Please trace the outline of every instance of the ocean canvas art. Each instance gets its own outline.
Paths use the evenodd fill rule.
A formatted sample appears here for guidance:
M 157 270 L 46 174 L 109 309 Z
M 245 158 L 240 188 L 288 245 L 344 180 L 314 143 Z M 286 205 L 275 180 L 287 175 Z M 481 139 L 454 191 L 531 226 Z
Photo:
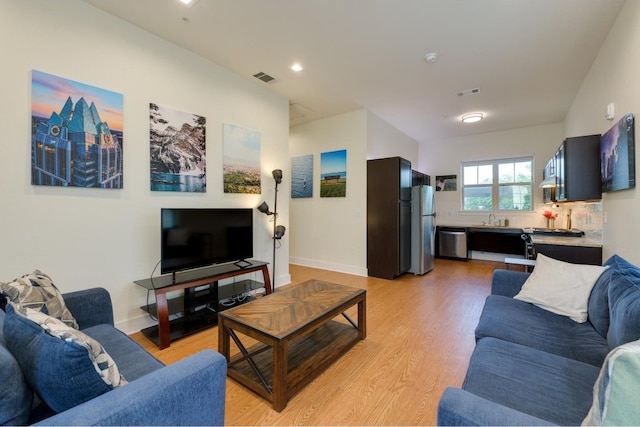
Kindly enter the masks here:
M 313 195 L 313 154 L 299 156 L 291 158 L 291 198 L 311 198 Z
M 223 124 L 223 181 L 224 193 L 261 194 L 261 187 L 260 150 L 261 141 L 261 137 L 259 132 L 230 124 Z
M 206 192 L 206 117 L 176 110 L 150 103 L 150 186 L 152 191 L 193 192 Z
M 123 187 L 123 95 L 118 93 L 32 69 L 32 92 L 31 181 L 32 185 L 119 189 Z
M 347 177 L 347 173 L 346 169 L 347 163 L 347 150 L 336 151 L 321 153 L 321 170 L 320 197 L 346 197 Z

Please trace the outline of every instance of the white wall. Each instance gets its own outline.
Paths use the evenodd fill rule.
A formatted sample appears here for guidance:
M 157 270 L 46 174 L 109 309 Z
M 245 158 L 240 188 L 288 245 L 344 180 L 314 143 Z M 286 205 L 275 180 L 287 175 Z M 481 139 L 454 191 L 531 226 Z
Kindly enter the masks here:
M 316 121 L 293 127 L 290 132 L 290 156 L 294 157 L 313 154 L 313 197 L 290 199 L 290 259 L 291 263 L 362 275 L 366 275 L 366 159 L 367 113 L 364 109 Z M 347 149 L 347 183 L 346 198 L 320 198 L 320 153 Z
M 498 219 L 508 218 L 512 227 L 541 227 L 545 225 L 545 221 L 541 213 L 545 208 L 542 202 L 542 190 L 537 187 L 542 179 L 542 172 L 547 162 L 553 155 L 564 139 L 563 124 L 557 123 L 546 125 L 439 140 L 423 146 L 420 151 L 420 164 L 427 174 L 431 175 L 433 180 L 436 175 L 456 175 L 461 178 L 460 162 L 529 156 L 534 156 L 534 213 L 514 212 L 508 214 L 496 213 Z M 458 181 L 457 191 L 436 192 L 437 213 L 436 222 L 441 225 L 474 225 L 488 220 L 488 213 L 461 213 L 461 182 Z
M 636 118 L 636 135 L 638 135 L 638 115 L 640 111 L 640 34 L 640 1 L 626 1 L 617 19 L 581 87 L 565 119 L 565 129 L 568 135 L 581 134 L 603 133 L 610 129 L 625 113 L 633 113 Z M 603 207 L 606 220 L 603 230 L 604 251 L 603 256 L 605 260 L 610 256 L 617 253 L 635 264 L 640 264 L 640 253 L 637 248 L 637 243 L 640 239 L 640 223 L 637 218 L 640 207 L 640 198 L 637 188 L 627 190 L 603 194 Z M 612 102 L 615 104 L 615 118 L 612 122 L 605 119 L 606 105 Z M 636 176 L 639 170 L 640 151 L 636 140 Z
M 367 159 L 375 159 L 399 156 L 410 161 L 413 169 L 422 172 L 419 168 L 418 162 L 419 158 L 419 147 L 416 141 L 412 139 L 371 112 L 367 112 Z
M 312 154 L 314 158 L 314 185 L 312 198 L 291 199 L 291 238 L 290 261 L 293 263 L 361 275 L 367 275 L 366 220 L 366 179 L 368 159 L 401 156 L 416 164 L 418 159 L 418 146 L 416 142 L 372 113 L 365 110 L 360 110 L 292 127 L 290 134 L 290 153 L 292 157 Z M 347 196 L 343 198 L 319 198 L 319 187 L 320 153 L 347 149 Z
M 0 233 L 3 243 L 0 247 L 0 280 L 7 281 L 38 268 L 51 275 L 63 292 L 97 286 L 108 289 L 114 301 L 115 318 L 121 328 L 130 330 L 130 324 L 146 319 L 139 307 L 145 303 L 146 292 L 131 281 L 149 277 L 160 256 L 159 212 L 161 207 L 255 207 L 264 199 L 271 203 L 274 195 L 271 169 L 282 168 L 288 176 L 288 101 L 274 94 L 258 82 L 252 82 L 79 1 L 47 0 L 2 0 L 0 4 L 0 36 L 4 62 L 0 70 L 0 118 L 3 130 L 0 161 L 0 184 L 2 199 L 0 214 Z M 42 187 L 30 185 L 31 91 L 30 75 L 32 68 L 124 94 L 124 188 L 120 190 Z M 207 193 L 151 193 L 149 185 L 149 102 L 207 117 Z M 229 195 L 222 192 L 222 123 L 230 123 L 261 131 L 262 195 Z M 271 229 L 267 217 L 255 212 L 254 258 L 271 261 Z M 288 283 L 288 238 L 284 236 L 277 266 L 277 283 Z M 288 225 L 289 213 L 289 184 L 284 181 L 279 194 L 279 222 Z

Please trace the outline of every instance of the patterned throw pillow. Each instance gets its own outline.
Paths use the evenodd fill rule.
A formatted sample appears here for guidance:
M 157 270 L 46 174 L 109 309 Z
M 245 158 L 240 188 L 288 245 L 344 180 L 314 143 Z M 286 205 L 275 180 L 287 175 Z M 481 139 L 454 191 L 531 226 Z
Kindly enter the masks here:
M 75 329 L 78 329 L 78 323 L 67 308 L 60 292 L 49 276 L 36 269 L 33 273 L 25 275 L 17 279 L 10 283 L 4 283 L 0 282 L 0 289 L 9 301 L 21 307 L 28 308 L 39 311 L 56 318 Z
M 10 302 L 7 306 L 4 331 L 7 346 L 21 366 L 28 383 L 45 403 L 56 412 L 61 412 L 127 383 L 113 360 L 98 342 L 80 331 L 74 329 L 57 319 L 36 310 L 17 306 Z

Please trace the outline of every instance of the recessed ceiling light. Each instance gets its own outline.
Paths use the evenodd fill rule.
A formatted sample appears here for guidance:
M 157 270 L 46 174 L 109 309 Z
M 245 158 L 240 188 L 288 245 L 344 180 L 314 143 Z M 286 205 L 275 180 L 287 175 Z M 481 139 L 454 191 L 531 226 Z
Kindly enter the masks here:
M 185 6 L 190 7 L 191 7 L 199 0 L 178 0 L 179 2 Z
M 289 68 L 295 72 L 299 72 L 303 70 L 302 64 L 296 63 Z
M 426 54 L 425 58 L 424 58 L 426 62 L 433 63 L 437 61 L 438 55 L 436 52 L 432 52 L 427 54 Z
M 464 114 L 461 118 L 462 122 L 465 123 L 472 123 L 477 122 L 483 119 L 484 116 L 483 113 L 467 113 L 469 114 Z

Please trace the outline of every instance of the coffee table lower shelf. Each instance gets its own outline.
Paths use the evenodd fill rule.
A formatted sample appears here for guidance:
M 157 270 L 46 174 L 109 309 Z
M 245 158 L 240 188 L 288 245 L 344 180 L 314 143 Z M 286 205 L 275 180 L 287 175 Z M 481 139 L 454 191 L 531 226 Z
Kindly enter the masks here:
M 358 342 L 363 339 L 358 329 L 349 324 L 331 320 L 308 334 L 290 343 L 288 347 L 287 356 L 286 400 L 288 400 L 319 375 Z M 265 388 L 260 379 L 243 356 L 239 354 L 231 358 L 228 367 L 228 376 L 237 381 L 269 401 L 273 403 L 273 395 Z M 259 343 L 247 349 L 250 355 L 265 378 L 273 379 L 274 370 L 273 365 L 274 361 L 273 348 L 267 345 Z

